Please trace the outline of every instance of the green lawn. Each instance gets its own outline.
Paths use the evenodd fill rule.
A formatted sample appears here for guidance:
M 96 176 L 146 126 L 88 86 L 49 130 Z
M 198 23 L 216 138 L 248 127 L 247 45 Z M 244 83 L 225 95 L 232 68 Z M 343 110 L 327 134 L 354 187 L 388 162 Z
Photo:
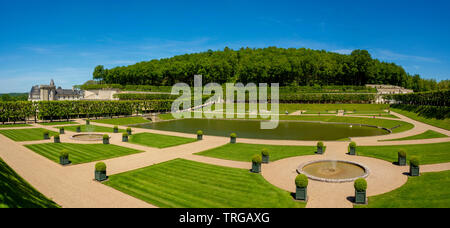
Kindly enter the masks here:
M 61 125 L 67 125 L 78 124 L 77 122 L 71 121 L 62 121 L 58 122 L 51 122 L 40 123 L 38 124 L 46 126 Z
M 420 164 L 430 164 L 443 163 L 450 162 L 450 141 L 445 143 L 424 144 L 408 145 L 382 146 L 357 146 L 357 155 L 362 156 L 372 157 L 392 162 L 397 161 L 398 153 L 398 149 L 405 149 L 407 153 L 407 157 L 416 156 L 420 159 Z
M 143 152 L 138 150 L 133 149 L 110 144 L 107 145 L 103 144 L 81 144 L 59 143 L 48 143 L 44 144 L 38 144 L 26 145 L 26 147 L 35 152 L 55 162 L 59 163 L 59 158 L 61 150 L 65 149 L 69 151 L 69 159 L 73 164 L 77 164 L 90 162 L 128 155 Z
M 414 125 L 403 121 L 395 120 L 390 120 L 374 118 L 352 117 L 348 117 L 326 116 L 280 116 L 280 120 L 289 120 L 312 121 L 336 122 L 352 123 L 353 124 L 364 124 L 377 126 L 384 127 L 390 129 L 395 127 L 400 125 L 400 127 L 393 129 L 393 133 L 397 133 L 405 131 L 412 129 Z
M 15 141 L 32 141 L 43 140 L 43 134 L 45 130 L 46 129 L 40 128 L 30 128 L 26 129 L 18 129 L 4 130 L 0 130 L 0 134 L 2 134 L 7 137 Z M 50 136 L 54 136 L 58 132 L 50 131 Z
M 291 113 L 294 111 L 303 110 L 310 114 L 316 114 L 320 112 L 324 114 L 328 111 L 336 112 L 336 110 L 344 110 L 353 112 L 363 114 L 385 113 L 384 110 L 388 109 L 390 105 L 382 104 L 280 104 L 280 112 L 283 113 L 287 110 Z
M 381 117 L 379 114 L 375 114 L 376 117 L 389 118 L 393 118 L 398 119 L 400 118 L 396 116 L 391 114 L 381 114 Z M 351 115 L 357 116 L 355 115 L 362 116 L 372 117 L 375 115 L 371 114 L 373 115 L 363 114 L 344 114 L 347 116 L 353 116 Z
M 261 150 L 264 148 L 268 149 L 270 154 L 270 161 L 274 161 L 279 160 L 290 157 L 309 155 L 314 155 L 317 150 L 317 148 L 313 146 L 282 146 L 268 145 L 246 144 L 239 143 L 235 144 L 229 144 L 216 148 L 198 153 L 195 154 L 199 155 L 229 160 L 250 162 L 254 154 L 261 154 Z
M 391 108 L 391 110 L 400 114 L 408 117 L 417 121 L 419 121 L 430 125 L 448 130 L 450 130 L 450 119 L 442 119 L 444 120 L 433 119 L 422 117 L 415 113 L 406 111 L 399 109 Z
M 248 170 L 217 166 L 213 165 L 180 159 L 177 159 L 144 168 L 111 176 L 104 184 L 130 195 L 143 200 L 159 207 L 168 208 L 282 208 L 305 207 L 304 203 L 294 201 L 290 193 L 280 189 L 270 184 L 259 174 L 252 173 Z
M 84 132 L 100 132 L 109 133 L 113 133 L 113 127 L 107 127 L 92 125 L 85 125 L 69 126 L 65 126 L 64 129 L 68 131 L 76 132 L 76 128 L 79 126 L 81 126 L 81 131 Z M 120 134 L 121 133 L 126 132 L 125 130 L 121 129 L 119 129 Z M 57 127 L 58 129 L 61 127 Z
M 25 124 L 0 124 L 0 128 L 7 128 L 22 127 L 28 127 L 33 125 Z
M 125 117 L 127 118 L 122 118 L 106 119 L 96 120 L 92 120 L 92 122 L 115 125 L 129 125 L 134 124 L 149 123 L 150 121 L 144 118 L 140 117 Z
M 58 208 L 59 206 L 54 202 L 46 197 L 35 189 L 28 183 L 23 179 L 0 158 L 0 208 Z
M 425 132 L 424 133 L 412 136 L 397 139 L 383 140 L 379 140 L 382 141 L 401 141 L 410 140 L 425 139 L 440 138 L 444 138 L 449 136 L 442 134 L 441 133 L 430 130 L 429 130 Z
M 179 145 L 193 142 L 197 141 L 196 139 L 173 136 L 164 135 L 149 133 L 138 133 L 140 134 L 135 134 L 131 136 L 129 142 L 136 144 L 152 147 L 159 148 L 165 148 Z
M 369 197 L 368 205 L 356 206 L 354 207 L 363 208 L 450 208 L 450 171 L 443 171 L 445 172 L 427 173 L 423 173 L 418 177 L 409 177 L 408 182 L 401 187 L 391 192 L 376 196 Z

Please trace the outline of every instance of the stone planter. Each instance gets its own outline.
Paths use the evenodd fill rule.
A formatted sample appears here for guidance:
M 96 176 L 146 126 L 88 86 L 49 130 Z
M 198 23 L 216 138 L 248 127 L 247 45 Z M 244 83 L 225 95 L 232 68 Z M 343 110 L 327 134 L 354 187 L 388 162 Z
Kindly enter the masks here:
M 270 161 L 270 156 L 262 155 L 262 163 L 268 164 Z
M 230 142 L 231 144 L 235 144 L 236 142 L 236 138 L 232 137 L 230 137 Z
M 352 147 L 350 147 L 349 150 L 349 155 L 356 155 L 356 148 Z
M 197 135 L 197 140 L 202 140 L 203 139 L 203 135 Z
M 122 142 L 128 142 L 128 136 L 122 136 Z
M 420 174 L 420 170 L 419 166 L 416 166 L 410 165 L 410 176 L 419 176 Z
M 127 130 L 127 134 L 130 135 L 132 135 L 132 131 L 131 130 Z
M 54 137 L 54 143 L 60 143 L 60 138 Z
M 307 199 L 307 187 L 300 187 L 296 186 L 296 190 L 295 199 L 298 200 L 306 201 Z
M 113 133 L 118 133 L 120 131 L 117 129 L 113 129 Z
M 366 191 L 356 191 L 355 189 L 355 204 L 366 204 L 367 200 L 366 202 Z
M 256 173 L 260 173 L 261 171 L 261 165 L 260 163 L 252 162 L 252 168 L 251 172 Z
M 61 128 L 63 129 L 59 129 L 59 133 L 61 134 L 65 134 L 65 129 Z
M 80 133 L 81 131 L 81 127 L 77 127 L 76 130 L 77 133 Z
M 317 154 L 323 154 L 324 150 L 323 152 L 323 147 L 317 147 Z
M 43 137 L 44 139 L 45 140 L 51 139 L 50 138 L 48 133 L 44 133 Z
M 65 158 L 61 156 L 60 157 L 60 164 L 62 165 L 66 165 L 70 164 L 69 158 L 67 158 L 69 157 Z
M 95 171 L 95 180 L 101 182 L 101 181 L 105 181 L 107 178 L 106 171 Z
M 398 165 L 401 166 L 406 166 L 406 157 L 404 157 L 398 156 Z
M 109 144 L 109 138 L 105 139 L 103 139 L 103 144 Z

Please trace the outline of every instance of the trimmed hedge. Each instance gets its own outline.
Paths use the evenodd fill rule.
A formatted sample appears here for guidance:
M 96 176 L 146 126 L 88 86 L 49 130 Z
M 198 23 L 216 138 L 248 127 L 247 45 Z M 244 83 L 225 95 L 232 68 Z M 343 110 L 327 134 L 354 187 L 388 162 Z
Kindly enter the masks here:
M 356 148 L 356 143 L 352 141 L 349 145 L 350 148 Z
M 441 119 L 445 119 L 450 118 L 450 107 L 448 106 L 439 106 L 419 105 L 418 105 L 396 104 L 395 105 L 391 105 L 392 108 L 395 108 L 410 112 L 416 113 L 419 116 L 427 118 Z
M 232 138 L 236 138 L 237 136 L 237 134 L 235 133 L 231 133 L 230 136 Z
M 122 137 L 128 137 L 128 133 L 124 132 L 122 135 Z
M 322 148 L 324 147 L 324 143 L 320 141 L 320 142 L 317 143 L 317 147 Z
M 271 155 L 270 154 L 268 149 L 267 148 L 263 148 L 261 152 L 263 154 L 261 155 L 267 156 Z
M 255 163 L 261 164 L 262 163 L 262 159 L 261 155 L 254 155 L 252 158 L 252 162 Z
M 410 158 L 410 164 L 414 166 L 419 166 L 420 164 L 420 160 L 417 158 L 419 157 L 413 156 Z
M 404 149 L 400 149 L 398 152 L 398 156 L 404 158 L 406 158 L 407 154 L 405 150 Z
M 61 157 L 67 159 L 69 157 L 69 153 L 68 150 L 64 149 L 62 151 L 61 149 L 60 156 Z
M 197 135 L 203 135 L 203 131 L 199 130 L 197 131 Z
M 95 167 L 95 171 L 101 172 L 105 172 L 106 170 L 106 164 L 103 162 L 99 162 L 97 163 L 96 163 Z
M 103 135 L 103 139 L 109 139 L 109 135 L 105 134 Z
M 367 181 L 364 179 L 362 178 L 357 179 L 354 183 L 354 186 L 355 190 L 359 192 L 366 191 L 367 187 Z
M 299 187 L 304 188 L 308 186 L 308 180 L 307 176 L 303 174 L 299 174 L 295 179 L 295 183 L 297 187 Z

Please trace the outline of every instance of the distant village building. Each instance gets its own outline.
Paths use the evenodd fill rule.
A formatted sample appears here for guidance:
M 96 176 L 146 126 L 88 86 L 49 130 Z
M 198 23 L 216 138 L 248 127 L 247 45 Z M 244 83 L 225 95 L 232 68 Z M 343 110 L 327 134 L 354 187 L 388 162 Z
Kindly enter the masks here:
M 31 101 L 44 101 L 67 100 L 79 100 L 83 99 L 84 95 L 83 91 L 79 90 L 71 89 L 63 89 L 60 87 L 56 88 L 53 79 L 50 81 L 50 85 L 36 85 L 32 87 L 29 96 L 28 100 Z
M 376 88 L 377 90 L 376 104 L 377 103 L 381 103 L 392 102 L 394 101 L 389 101 L 385 100 L 383 95 L 402 94 L 407 94 L 415 92 L 413 90 L 402 88 L 404 87 L 389 85 L 377 85 L 369 84 L 365 86 L 372 88 Z

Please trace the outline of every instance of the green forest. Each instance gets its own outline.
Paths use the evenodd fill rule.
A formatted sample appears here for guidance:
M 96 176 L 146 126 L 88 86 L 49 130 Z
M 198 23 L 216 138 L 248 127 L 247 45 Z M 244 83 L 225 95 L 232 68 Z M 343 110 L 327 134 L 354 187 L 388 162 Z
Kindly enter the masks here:
M 361 86 L 367 84 L 385 84 L 396 85 L 411 89 L 417 92 L 436 90 L 439 86 L 436 80 L 424 79 L 417 75 L 410 75 L 400 66 L 393 63 L 383 62 L 373 58 L 367 50 L 355 50 L 349 55 L 340 54 L 323 50 L 269 47 L 260 49 L 246 48 L 235 50 L 226 47 L 222 50 L 215 51 L 209 50 L 205 52 L 181 55 L 163 59 L 141 62 L 133 65 L 106 69 L 101 65 L 96 67 L 93 74 L 93 79 L 105 84 L 136 85 L 170 86 L 178 82 L 184 82 L 193 85 L 193 75 L 199 74 L 203 75 L 203 83 L 216 82 L 216 83 L 237 82 L 247 83 L 251 82 L 258 83 L 278 83 L 282 86 L 313 86 L 348 85 Z

